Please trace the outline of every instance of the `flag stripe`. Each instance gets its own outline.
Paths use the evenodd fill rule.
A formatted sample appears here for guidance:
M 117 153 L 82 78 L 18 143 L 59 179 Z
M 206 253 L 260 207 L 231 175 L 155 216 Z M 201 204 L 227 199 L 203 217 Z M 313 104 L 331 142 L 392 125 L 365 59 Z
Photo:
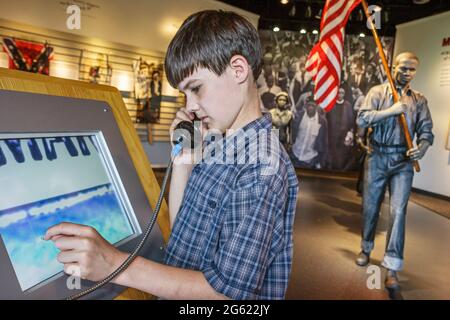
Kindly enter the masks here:
M 342 65 L 344 46 L 344 30 L 350 14 L 353 9 L 362 1 L 360 0 L 327 0 L 324 7 L 321 23 L 321 32 L 318 43 L 313 47 L 306 63 L 306 69 L 310 74 L 315 84 L 314 93 L 314 97 L 319 106 L 328 112 L 333 108 L 336 103 L 342 69 Z
M 332 85 L 333 86 L 329 86 L 321 95 L 316 97 L 316 101 L 321 105 L 324 105 L 327 99 L 329 99 L 330 93 L 333 92 L 334 89 L 337 88 L 336 84 L 333 80 Z M 325 105 L 324 107 L 326 107 Z
M 346 1 L 338 6 L 335 6 L 336 10 L 332 13 L 328 15 L 327 16 L 323 26 L 323 29 L 321 29 L 321 38 L 325 38 L 327 34 L 326 34 L 328 29 L 326 28 L 330 28 L 330 24 L 334 24 L 332 25 L 335 26 L 340 23 L 339 17 L 340 18 L 344 13 L 345 16 L 345 9 L 346 9 L 348 5 L 352 3 L 352 1 L 350 1 L 346 3 Z
M 344 28 L 347 22 L 351 12 L 360 2 L 360 0 L 356 0 L 358 1 L 350 1 L 345 8 L 346 9 L 350 6 L 349 12 L 347 14 L 343 15 L 343 19 L 339 20 L 342 22 L 339 24 L 334 26 L 334 28 L 326 30 L 326 35 L 325 32 L 323 37 L 326 38 L 330 35 L 336 33 L 342 28 Z M 324 31 L 321 31 L 321 35 L 323 32 Z M 351 7 L 350 5 L 351 3 Z
M 335 47 L 338 51 L 339 55 L 339 60 L 342 61 L 343 57 L 343 49 L 341 40 L 336 34 L 332 36 L 331 39 Z
M 320 86 L 323 82 L 322 80 L 324 77 L 328 72 L 328 68 L 325 66 L 323 66 L 320 70 L 315 80 L 316 80 L 316 85 Z
M 340 7 L 338 6 L 333 9 L 332 7 L 339 3 L 341 3 L 341 4 L 347 0 L 329 0 L 331 1 L 326 1 L 325 7 L 324 7 L 322 16 L 321 21 L 320 29 L 322 30 L 328 17 Z
M 321 30 L 321 37 L 325 38 L 330 34 L 334 33 L 335 29 L 339 29 L 346 23 L 346 19 L 347 19 L 349 15 L 349 11 L 348 10 L 354 5 L 354 1 L 349 1 L 344 8 L 343 6 L 341 11 L 336 12 L 336 16 L 330 17 L 329 22 L 326 23 L 323 30 Z
M 338 0 L 336 1 L 332 1 L 330 2 L 331 4 L 329 9 L 327 10 L 325 15 L 324 16 L 324 24 L 327 19 L 336 12 L 345 4 L 346 0 Z
M 339 54 L 333 45 L 330 46 L 328 42 L 324 41 L 321 46 L 324 52 L 328 58 L 334 68 L 335 73 L 336 71 L 336 76 L 339 76 L 341 71 L 341 59 L 337 57 Z
M 328 98 L 322 102 L 322 103 L 324 107 L 325 111 L 329 112 L 333 108 L 336 101 L 338 92 L 338 88 L 336 87 L 334 87 Z
M 321 99 L 323 95 L 330 87 L 334 82 L 334 78 L 330 75 L 323 85 L 321 86 L 320 86 L 315 95 L 316 99 L 319 100 Z

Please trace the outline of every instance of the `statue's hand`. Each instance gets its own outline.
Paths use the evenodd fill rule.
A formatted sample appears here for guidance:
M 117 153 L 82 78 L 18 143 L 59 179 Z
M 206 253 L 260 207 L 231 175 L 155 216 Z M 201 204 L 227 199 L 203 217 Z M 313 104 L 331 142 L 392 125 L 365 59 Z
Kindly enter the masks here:
M 399 101 L 399 102 L 396 103 L 389 109 L 392 115 L 396 116 L 406 112 L 407 106 L 403 103 Z
M 430 144 L 428 141 L 424 140 L 419 143 L 418 147 L 416 147 L 412 148 L 407 151 L 407 156 L 411 158 L 410 159 L 415 161 L 418 160 L 422 159 L 430 145 Z

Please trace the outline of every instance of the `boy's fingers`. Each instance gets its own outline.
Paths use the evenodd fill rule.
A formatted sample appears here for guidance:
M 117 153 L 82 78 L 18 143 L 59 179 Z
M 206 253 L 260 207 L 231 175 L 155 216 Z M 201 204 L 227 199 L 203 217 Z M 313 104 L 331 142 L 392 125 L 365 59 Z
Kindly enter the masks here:
M 80 259 L 80 252 L 73 250 L 69 251 L 65 251 L 61 252 L 57 255 L 57 260 L 58 262 L 66 264 L 67 263 L 77 263 Z
M 50 240 L 54 241 L 62 237 L 64 237 L 64 235 L 57 235 L 50 238 L 52 239 Z M 46 239 L 43 237 L 44 240 L 49 240 L 51 239 Z
M 187 113 L 184 108 L 182 108 L 176 113 L 175 118 L 171 125 L 170 129 L 171 135 L 172 135 L 175 128 L 180 122 L 185 121 L 190 121 L 194 118 L 193 114 Z M 191 114 L 192 118 L 190 116 Z
M 64 251 L 67 250 L 81 250 L 86 249 L 85 246 L 85 241 L 89 240 L 73 236 L 62 236 L 55 240 L 52 237 L 52 241 L 54 241 L 55 246 L 60 250 Z
M 76 263 L 67 263 L 65 264 L 64 265 L 64 272 L 69 275 L 72 275 L 81 277 L 81 270 L 80 266 Z
M 193 120 L 194 118 L 195 117 L 193 112 L 189 112 L 185 107 L 181 108 L 178 110 L 182 112 L 190 119 L 188 120 Z
M 176 114 L 176 118 L 178 118 L 182 120 L 191 121 L 193 118 L 194 120 L 194 115 L 190 112 L 188 112 L 185 108 L 180 108 Z
M 90 233 L 90 229 L 89 227 L 76 224 L 63 222 L 63 223 L 58 224 L 48 229 L 44 237 L 44 240 L 50 240 L 52 237 L 61 235 L 70 236 L 84 236 L 89 234 Z

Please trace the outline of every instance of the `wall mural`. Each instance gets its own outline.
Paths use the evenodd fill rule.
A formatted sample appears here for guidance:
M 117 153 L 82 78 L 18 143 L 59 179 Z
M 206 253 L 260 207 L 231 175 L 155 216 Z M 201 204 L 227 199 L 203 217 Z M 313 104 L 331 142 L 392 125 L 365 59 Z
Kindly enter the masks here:
M 385 81 L 386 77 L 377 50 L 373 37 L 361 37 L 357 35 L 349 35 L 345 36 L 344 58 L 340 89 L 337 103 L 331 112 L 326 113 L 312 100 L 314 84 L 305 70 L 305 64 L 310 51 L 320 35 L 290 31 L 275 32 L 270 30 L 259 30 L 263 51 L 263 70 L 257 81 L 263 112 L 270 112 L 274 121 L 274 126 L 280 130 L 280 138 L 291 157 L 294 167 L 342 171 L 355 170 L 361 161 L 362 149 L 357 142 L 364 143 L 367 133 L 363 130 L 358 130 L 355 122 L 357 112 L 370 88 Z M 394 37 L 380 38 L 390 63 L 393 51 Z

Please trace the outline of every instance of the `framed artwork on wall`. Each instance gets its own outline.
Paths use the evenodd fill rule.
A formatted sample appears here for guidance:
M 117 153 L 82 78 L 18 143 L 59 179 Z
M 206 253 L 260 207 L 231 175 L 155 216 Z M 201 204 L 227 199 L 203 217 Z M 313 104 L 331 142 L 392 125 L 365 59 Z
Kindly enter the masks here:
M 162 93 L 162 79 L 163 67 L 161 63 L 159 66 L 141 59 L 133 64 L 133 68 L 135 73 L 135 97 L 138 107 L 136 119 L 136 123 L 159 123 Z

